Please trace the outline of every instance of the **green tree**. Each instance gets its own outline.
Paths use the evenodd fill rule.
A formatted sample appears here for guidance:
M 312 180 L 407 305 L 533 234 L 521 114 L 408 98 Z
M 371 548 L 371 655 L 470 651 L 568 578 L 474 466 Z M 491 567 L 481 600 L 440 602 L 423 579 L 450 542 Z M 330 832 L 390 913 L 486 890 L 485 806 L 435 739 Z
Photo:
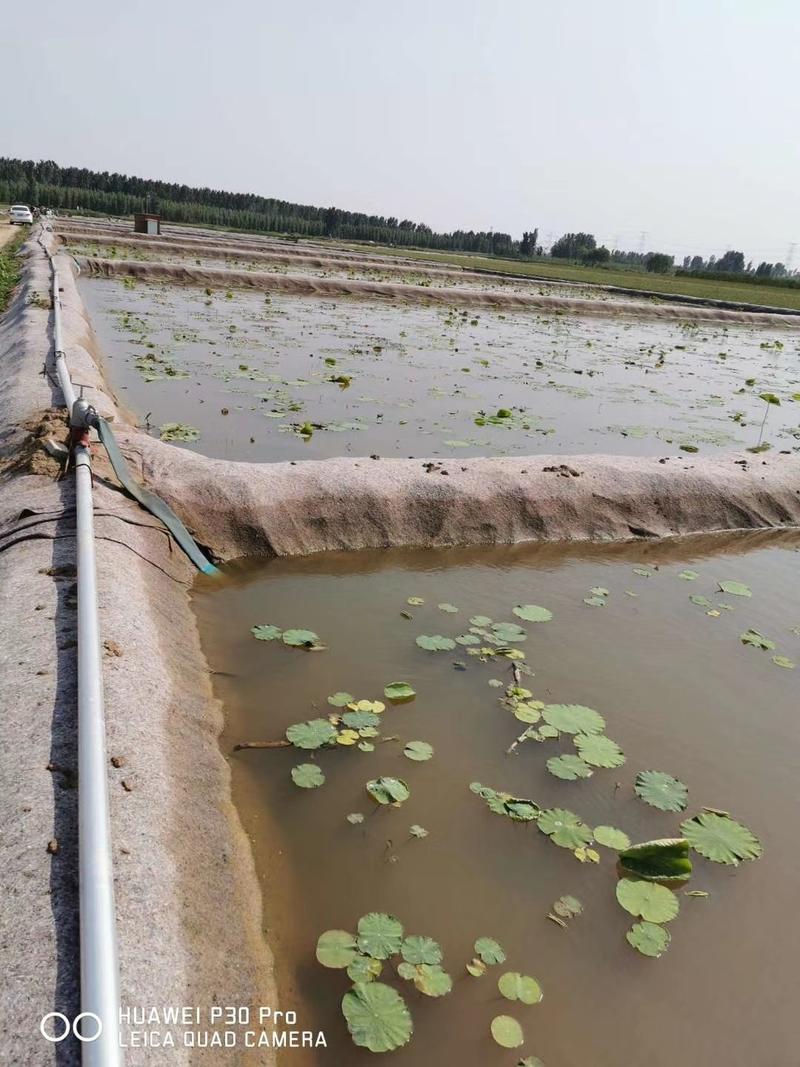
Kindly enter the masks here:
M 672 271 L 674 263 L 674 257 L 663 253 L 650 253 L 647 257 L 645 265 L 648 272 L 667 274 Z

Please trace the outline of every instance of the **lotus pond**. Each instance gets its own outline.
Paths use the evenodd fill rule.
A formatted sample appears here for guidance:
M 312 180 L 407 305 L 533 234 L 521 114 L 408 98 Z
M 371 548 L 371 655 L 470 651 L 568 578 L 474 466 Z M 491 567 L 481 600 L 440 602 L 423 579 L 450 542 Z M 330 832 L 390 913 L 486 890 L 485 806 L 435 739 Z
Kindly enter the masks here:
M 562 1065 L 789 1064 L 795 1047 L 796 900 L 800 891 L 800 858 L 795 846 L 800 676 L 799 534 L 779 533 L 696 538 L 634 546 L 533 546 L 337 554 L 229 565 L 220 580 L 198 579 L 194 600 L 203 643 L 227 717 L 222 749 L 230 755 L 235 799 L 252 844 L 264 892 L 266 936 L 275 953 L 282 1007 L 296 1009 L 305 1029 L 324 1029 L 329 1048 L 287 1053 L 285 1062 L 305 1066 L 375 1062 L 368 1048 L 389 1050 L 389 1062 L 412 1066 Z M 672 843 L 627 851 L 629 844 L 676 838 Z M 267 741 L 284 746 L 235 750 L 237 745 Z
M 601 452 L 661 456 L 759 447 L 800 448 L 800 333 L 755 327 L 478 309 L 436 307 L 351 298 L 335 300 L 289 294 L 195 289 L 119 279 L 82 279 L 79 285 L 98 334 L 109 380 L 120 398 L 153 432 L 214 457 L 258 461 L 326 458 L 337 455 L 459 458 L 480 455 Z

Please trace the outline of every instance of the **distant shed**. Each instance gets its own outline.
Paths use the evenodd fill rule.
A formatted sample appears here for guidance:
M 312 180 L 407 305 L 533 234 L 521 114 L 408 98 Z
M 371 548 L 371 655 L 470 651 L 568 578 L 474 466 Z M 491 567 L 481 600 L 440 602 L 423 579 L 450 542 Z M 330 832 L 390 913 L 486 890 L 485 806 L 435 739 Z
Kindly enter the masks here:
M 134 213 L 134 232 L 152 235 L 161 235 L 161 215 L 144 213 Z

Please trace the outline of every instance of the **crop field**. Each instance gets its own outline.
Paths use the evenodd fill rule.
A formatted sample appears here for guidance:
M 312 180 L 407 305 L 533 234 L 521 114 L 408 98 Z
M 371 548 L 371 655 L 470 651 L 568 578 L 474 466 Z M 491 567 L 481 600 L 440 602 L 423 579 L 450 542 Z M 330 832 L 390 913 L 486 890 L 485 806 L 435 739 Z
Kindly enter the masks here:
M 252 843 L 282 1000 L 301 1008 L 305 1028 L 326 1031 L 328 1050 L 287 1052 L 282 1063 L 364 1065 L 377 1051 L 408 1067 L 567 1064 L 777 1063 L 793 1032 L 793 945 L 766 927 L 761 901 L 784 914 L 800 889 L 800 869 L 790 846 L 797 769 L 789 758 L 799 697 L 800 618 L 794 596 L 800 535 L 774 531 L 571 548 L 555 545 L 320 554 L 298 559 L 241 559 L 194 586 L 193 601 L 204 650 L 227 721 L 222 746 L 232 765 L 234 798 Z M 197 234 L 138 244 L 107 230 L 63 235 L 83 270 L 79 283 L 112 388 L 150 434 L 211 457 L 263 463 L 344 456 L 429 458 L 439 474 L 477 456 L 519 456 L 522 470 L 550 454 L 572 458 L 555 471 L 579 478 L 581 456 L 603 453 L 650 456 L 685 467 L 727 452 L 756 475 L 765 452 L 800 450 L 800 332 L 789 323 L 705 317 L 644 299 L 636 304 L 592 287 L 486 278 L 368 254 Z M 525 306 L 512 300 L 530 293 L 560 298 Z
M 796 448 L 800 439 L 800 334 L 746 326 L 460 308 L 352 300 L 163 285 L 133 280 L 85 278 L 80 285 L 100 337 L 110 379 L 128 408 L 148 418 L 154 428 L 182 426 L 186 446 L 220 458 L 267 461 L 340 455 L 422 457 L 599 452 L 661 456 L 756 447 Z M 761 429 L 766 410 L 764 392 L 778 397 Z
M 789 912 L 800 885 L 800 869 L 791 849 L 796 767 L 777 755 L 794 747 L 800 629 L 796 601 L 783 595 L 796 575 L 798 536 L 705 538 L 666 546 L 560 549 L 555 546 L 320 555 L 304 559 L 245 563 L 229 569 L 221 587 L 204 579 L 194 593 L 201 632 L 228 719 L 223 746 L 292 738 L 286 749 L 241 750 L 232 756 L 235 795 L 266 883 L 280 987 L 313 1028 L 330 1034 L 332 1061 L 356 1065 L 371 1062 L 370 1053 L 353 1049 L 339 1005 L 352 980 L 363 972 L 399 994 L 376 1012 L 403 1045 L 390 1062 L 407 1065 L 515 1063 L 492 1044 L 491 1020 L 510 1016 L 509 1031 L 546 1064 L 778 1063 L 794 1029 L 792 944 L 769 933 L 760 903 L 768 897 L 776 914 Z M 619 879 L 618 855 L 629 843 L 684 834 L 693 841 L 691 878 L 665 884 Z M 326 1058 L 294 1050 L 284 1061 L 310 1067 Z M 646 885 L 649 901 L 631 899 Z

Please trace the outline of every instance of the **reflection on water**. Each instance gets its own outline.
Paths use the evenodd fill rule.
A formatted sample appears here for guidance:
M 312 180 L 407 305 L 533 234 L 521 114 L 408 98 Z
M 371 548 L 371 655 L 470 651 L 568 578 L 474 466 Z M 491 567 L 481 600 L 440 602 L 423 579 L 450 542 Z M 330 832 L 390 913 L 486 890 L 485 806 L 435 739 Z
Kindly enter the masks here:
M 304 1025 L 327 1032 L 328 1050 L 286 1052 L 285 1063 L 305 1067 L 374 1062 L 349 1042 L 338 1004 L 349 983 L 344 972 L 324 970 L 313 959 L 317 934 L 329 928 L 354 929 L 359 915 L 377 909 L 398 915 L 410 932 L 430 935 L 441 943 L 456 986 L 447 998 L 429 1000 L 396 978 L 416 1024 L 413 1042 L 390 1062 L 413 1067 L 511 1065 L 518 1055 L 495 1047 L 488 1030 L 492 1017 L 505 1011 L 521 1021 L 528 1039 L 520 1054 L 540 1056 L 547 1066 L 781 1065 L 793 1063 L 800 859 L 794 846 L 800 747 L 796 736 L 800 672 L 777 668 L 768 653 L 742 645 L 739 634 L 752 627 L 776 642 L 778 651 L 800 662 L 797 534 L 696 539 L 631 546 L 536 547 L 339 554 L 233 565 L 220 583 L 199 579 L 194 600 L 205 647 L 227 715 L 224 751 L 243 740 L 279 738 L 289 723 L 328 713 L 327 696 L 339 690 L 377 699 L 389 681 L 406 680 L 418 691 L 415 702 L 385 710 L 382 733 L 398 737 L 367 753 L 347 748 L 318 754 L 327 780 L 321 790 L 298 790 L 290 780 L 290 767 L 308 759 L 289 750 L 243 751 L 231 756 L 235 795 L 263 883 L 267 937 L 275 948 L 283 1007 L 297 1008 Z M 668 770 L 690 786 L 690 814 L 706 804 L 727 810 L 759 834 L 765 851 L 760 861 L 729 869 L 697 859 L 690 889 L 708 891 L 709 898 L 682 897 L 668 953 L 658 961 L 639 957 L 624 941 L 630 918 L 614 902 L 615 866 L 605 848 L 599 866 L 581 864 L 534 829 L 497 817 L 467 787 L 474 780 L 578 812 L 590 825 L 612 824 L 638 840 L 674 834 L 680 818 L 648 808 L 631 791 L 638 769 Z M 526 657 L 534 676 L 526 683 L 543 701 L 587 704 L 603 714 L 628 763 L 579 782 L 560 782 L 546 772 L 545 759 L 569 746 L 528 744 L 509 757 L 505 751 L 520 729 L 487 681 L 509 678 L 508 663 L 480 663 L 464 650 L 429 654 L 414 645 L 417 634 L 461 634 L 474 614 L 510 620 L 513 605 L 527 601 L 551 608 L 552 622 L 527 625 Z M 477 980 L 464 973 L 476 936 L 491 935 L 505 945 L 509 968 L 538 977 L 546 995 L 536 1007 L 510 1005 L 496 991 L 500 968 Z M 249 627 L 261 623 L 312 628 L 328 649 L 313 655 L 251 638 Z M 400 809 L 373 811 L 363 783 L 379 774 L 400 775 L 410 784 L 411 798 Z M 582 899 L 586 912 L 563 930 L 545 918 L 554 900 L 567 892 Z M 428 763 L 412 763 L 401 755 L 404 741 L 428 740 L 436 752 Z M 715 583 L 728 578 L 750 585 L 751 599 L 721 595 Z M 688 599 L 691 594 L 732 605 L 714 617 Z M 605 608 L 590 608 L 582 600 L 598 584 L 610 590 Z M 430 831 L 423 841 L 408 837 L 412 822 Z M 348 812 L 365 812 L 363 825 L 348 825 Z M 692 582 L 678 576 L 688 566 L 700 575 Z M 646 562 L 654 572 L 646 578 L 632 568 Z M 458 606 L 458 615 L 439 611 L 442 601 Z M 424 597 L 423 606 L 408 607 L 409 596 Z

